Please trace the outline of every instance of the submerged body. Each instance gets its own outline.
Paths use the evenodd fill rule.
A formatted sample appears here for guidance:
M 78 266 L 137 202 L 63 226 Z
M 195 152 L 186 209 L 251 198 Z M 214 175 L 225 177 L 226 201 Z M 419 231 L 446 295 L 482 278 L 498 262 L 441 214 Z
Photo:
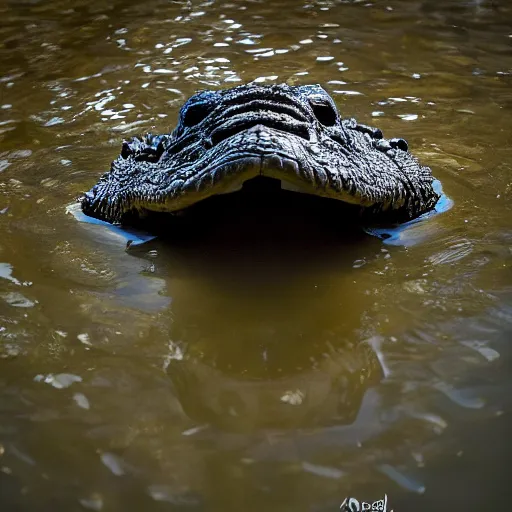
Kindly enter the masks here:
M 171 134 L 137 138 L 123 144 L 121 155 L 112 163 L 112 167 L 82 199 L 82 208 L 85 214 L 113 223 L 124 223 L 129 214 L 151 212 L 177 212 L 212 196 L 239 190 L 245 182 L 265 178 L 280 180 L 282 188 L 341 201 L 359 209 L 361 214 L 384 220 L 403 221 L 412 219 L 434 208 L 439 198 L 433 187 L 433 178 L 430 168 L 423 166 L 410 154 L 405 140 L 396 138 L 387 140 L 379 129 L 361 125 L 351 118 L 345 119 L 340 116 L 331 97 L 319 85 L 301 86 L 247 84 L 226 90 L 201 92 L 190 98 L 181 109 L 177 126 Z

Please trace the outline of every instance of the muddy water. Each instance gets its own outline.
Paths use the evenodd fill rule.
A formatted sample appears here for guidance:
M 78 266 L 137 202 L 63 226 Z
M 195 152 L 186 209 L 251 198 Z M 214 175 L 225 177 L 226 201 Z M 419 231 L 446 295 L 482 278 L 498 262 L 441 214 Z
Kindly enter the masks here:
M 504 505 L 509 480 L 512 376 L 511 172 L 512 10 L 507 1 L 410 1 L 370 2 L 310 1 L 169 2 L 27 1 L 1 3 L 0 51 L 0 510 L 43 511 L 235 510 L 336 511 L 347 495 L 370 502 L 388 495 L 388 510 L 489 510 Z M 320 83 L 333 95 L 342 113 L 408 140 L 412 151 L 433 169 L 454 207 L 399 233 L 386 242 L 368 234 L 338 238 L 314 225 L 301 233 L 282 227 L 283 236 L 264 243 L 239 222 L 216 226 L 220 242 L 177 246 L 160 238 L 125 251 L 126 234 L 76 221 L 64 208 L 92 185 L 119 151 L 123 137 L 172 129 L 180 103 L 198 89 L 227 87 L 253 80 L 261 82 Z

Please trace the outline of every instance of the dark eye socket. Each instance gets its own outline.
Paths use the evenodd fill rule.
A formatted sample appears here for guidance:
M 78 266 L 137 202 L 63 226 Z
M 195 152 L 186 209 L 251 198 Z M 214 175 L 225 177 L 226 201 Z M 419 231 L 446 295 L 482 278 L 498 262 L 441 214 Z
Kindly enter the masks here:
M 326 126 L 334 126 L 336 122 L 337 118 L 337 114 L 333 107 L 329 103 L 314 101 L 309 100 L 314 114 L 320 123 Z
M 198 124 L 210 113 L 212 109 L 212 105 L 205 103 L 197 103 L 187 107 L 183 114 L 183 124 L 188 127 L 194 126 Z

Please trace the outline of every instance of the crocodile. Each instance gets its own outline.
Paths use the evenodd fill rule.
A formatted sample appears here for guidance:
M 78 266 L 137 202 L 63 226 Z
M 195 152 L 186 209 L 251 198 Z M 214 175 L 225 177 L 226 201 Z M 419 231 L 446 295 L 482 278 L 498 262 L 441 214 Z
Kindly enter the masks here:
M 95 186 L 80 198 L 83 214 L 114 224 L 127 224 L 133 216 L 143 217 L 150 212 L 179 213 L 208 198 L 237 191 L 253 180 L 280 182 L 283 189 L 340 201 L 353 207 L 365 218 L 381 221 L 403 222 L 414 219 L 433 209 L 440 197 L 434 189 L 431 168 L 422 165 L 408 150 L 408 143 L 402 138 L 385 139 L 381 130 L 341 116 L 331 96 L 319 85 L 265 85 L 250 83 L 227 89 L 201 91 L 189 98 L 180 110 L 176 128 L 169 134 L 156 135 L 150 134 L 123 142 L 121 153 Z

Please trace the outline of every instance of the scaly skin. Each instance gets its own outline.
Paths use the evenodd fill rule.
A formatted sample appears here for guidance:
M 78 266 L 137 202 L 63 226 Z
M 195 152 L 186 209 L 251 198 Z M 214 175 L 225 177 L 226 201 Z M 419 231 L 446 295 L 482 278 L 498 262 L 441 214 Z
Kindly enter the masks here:
M 225 90 L 201 92 L 191 97 L 181 109 L 177 126 L 171 134 L 133 139 L 124 143 L 121 154 L 112 164 L 111 168 L 81 200 L 83 213 L 113 223 L 123 223 L 126 213 L 150 211 L 176 212 L 213 195 L 236 191 L 246 181 L 259 176 L 280 179 L 284 188 L 343 201 L 360 207 L 363 213 L 378 220 L 410 220 L 434 208 L 439 197 L 433 189 L 433 177 L 430 169 L 421 165 L 408 151 L 406 140 L 400 139 L 384 139 L 381 130 L 359 124 L 352 118 L 341 118 L 331 97 L 319 85 L 297 86 L 280 85 L 266 86 L 248 84 Z

